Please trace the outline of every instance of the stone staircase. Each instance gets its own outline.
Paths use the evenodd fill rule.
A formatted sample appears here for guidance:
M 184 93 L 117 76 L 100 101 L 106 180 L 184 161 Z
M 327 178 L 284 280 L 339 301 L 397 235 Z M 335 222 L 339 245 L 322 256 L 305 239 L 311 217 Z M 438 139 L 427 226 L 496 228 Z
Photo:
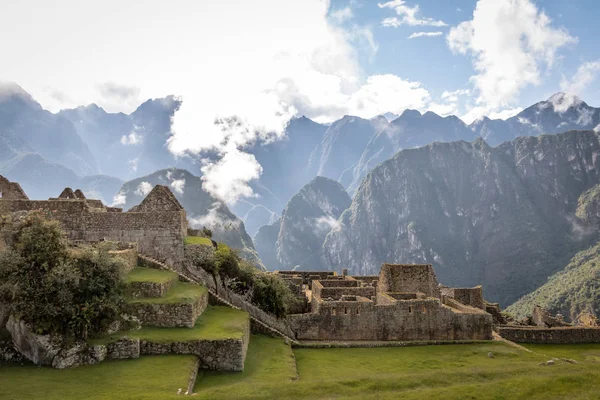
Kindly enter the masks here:
M 155 268 L 170 271 L 178 274 L 181 280 L 186 282 L 193 283 L 206 287 L 211 297 L 217 302 L 231 308 L 248 312 L 253 325 L 253 329 L 263 333 L 281 337 L 293 344 L 299 344 L 299 342 L 271 325 L 261 313 L 257 312 L 255 306 L 247 305 L 241 307 L 234 304 L 221 296 L 214 290 L 202 279 L 196 279 L 192 277 L 184 272 L 173 269 L 164 263 L 145 255 L 138 254 L 139 264 L 146 266 L 144 267 Z

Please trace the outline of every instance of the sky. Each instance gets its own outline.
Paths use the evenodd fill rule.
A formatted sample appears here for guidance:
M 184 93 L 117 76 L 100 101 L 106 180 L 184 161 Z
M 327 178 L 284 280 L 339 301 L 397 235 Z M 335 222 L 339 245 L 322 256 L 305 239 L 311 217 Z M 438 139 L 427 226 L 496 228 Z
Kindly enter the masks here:
M 248 183 L 259 177 L 263 169 L 245 149 L 250 143 L 278 140 L 285 134 L 285 126 L 293 116 L 305 115 L 319 122 L 330 122 L 348 114 L 368 118 L 387 112 L 399 113 L 408 108 L 458 116 L 468 123 L 483 115 L 506 118 L 560 90 L 576 94 L 591 105 L 600 106 L 600 51 L 594 39 L 600 36 L 597 20 L 600 4 L 594 0 L 381 0 L 169 0 L 102 0 L 0 0 L 0 80 L 17 82 L 50 112 L 95 103 L 110 112 L 132 112 L 144 99 L 176 95 L 184 101 L 174 118 L 168 148 L 175 154 L 217 152 L 221 157 L 205 163 L 200 170 L 210 192 L 230 201 L 254 195 Z

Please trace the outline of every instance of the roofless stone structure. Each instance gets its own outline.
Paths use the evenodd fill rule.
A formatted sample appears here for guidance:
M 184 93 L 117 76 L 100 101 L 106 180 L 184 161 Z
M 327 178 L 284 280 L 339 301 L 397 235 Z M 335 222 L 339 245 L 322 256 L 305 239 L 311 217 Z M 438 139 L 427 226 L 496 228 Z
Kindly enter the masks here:
M 30 200 L 17 182 L 12 182 L 0 175 L 0 215 L 21 211 L 41 210 L 51 218 L 59 221 L 69 240 L 75 242 L 92 243 L 105 240 L 124 242 L 136 242 L 140 252 L 171 265 L 179 264 L 184 258 L 183 243 L 187 230 L 187 221 L 185 211 L 167 186 L 157 185 L 139 205 L 126 212 L 119 208 L 105 206 L 100 200 L 86 198 L 80 188 L 74 191 L 70 188 L 65 188 L 59 197 L 46 200 Z

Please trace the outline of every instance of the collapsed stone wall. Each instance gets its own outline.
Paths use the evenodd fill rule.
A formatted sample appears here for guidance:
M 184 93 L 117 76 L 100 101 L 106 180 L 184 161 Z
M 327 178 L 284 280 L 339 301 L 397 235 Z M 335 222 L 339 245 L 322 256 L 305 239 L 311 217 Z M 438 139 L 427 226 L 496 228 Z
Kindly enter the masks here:
M 573 344 L 596 343 L 600 343 L 600 328 L 586 327 L 563 327 L 549 328 L 501 326 L 498 329 L 500 336 L 508 340 L 519 343 L 546 344 Z

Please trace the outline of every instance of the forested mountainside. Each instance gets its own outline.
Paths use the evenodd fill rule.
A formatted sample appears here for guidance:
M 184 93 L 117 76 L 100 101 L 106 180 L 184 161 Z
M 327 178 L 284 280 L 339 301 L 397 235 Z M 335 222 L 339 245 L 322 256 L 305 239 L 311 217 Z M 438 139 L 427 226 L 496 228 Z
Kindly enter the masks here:
M 575 214 L 580 194 L 599 182 L 598 166 L 600 150 L 599 136 L 594 131 L 574 131 L 561 134 L 519 138 L 493 148 L 481 139 L 472 142 L 437 143 L 420 148 L 403 150 L 370 172 L 359 187 L 350 208 L 341 215 L 339 228 L 329 233 L 323 245 L 324 256 L 329 266 L 338 271 L 345 267 L 355 274 L 374 274 L 383 262 L 396 261 L 433 263 L 440 282 L 455 286 L 471 286 L 482 283 L 487 298 L 506 306 L 543 284 L 549 276 L 561 269 L 576 252 L 590 246 L 591 236 L 578 226 Z

